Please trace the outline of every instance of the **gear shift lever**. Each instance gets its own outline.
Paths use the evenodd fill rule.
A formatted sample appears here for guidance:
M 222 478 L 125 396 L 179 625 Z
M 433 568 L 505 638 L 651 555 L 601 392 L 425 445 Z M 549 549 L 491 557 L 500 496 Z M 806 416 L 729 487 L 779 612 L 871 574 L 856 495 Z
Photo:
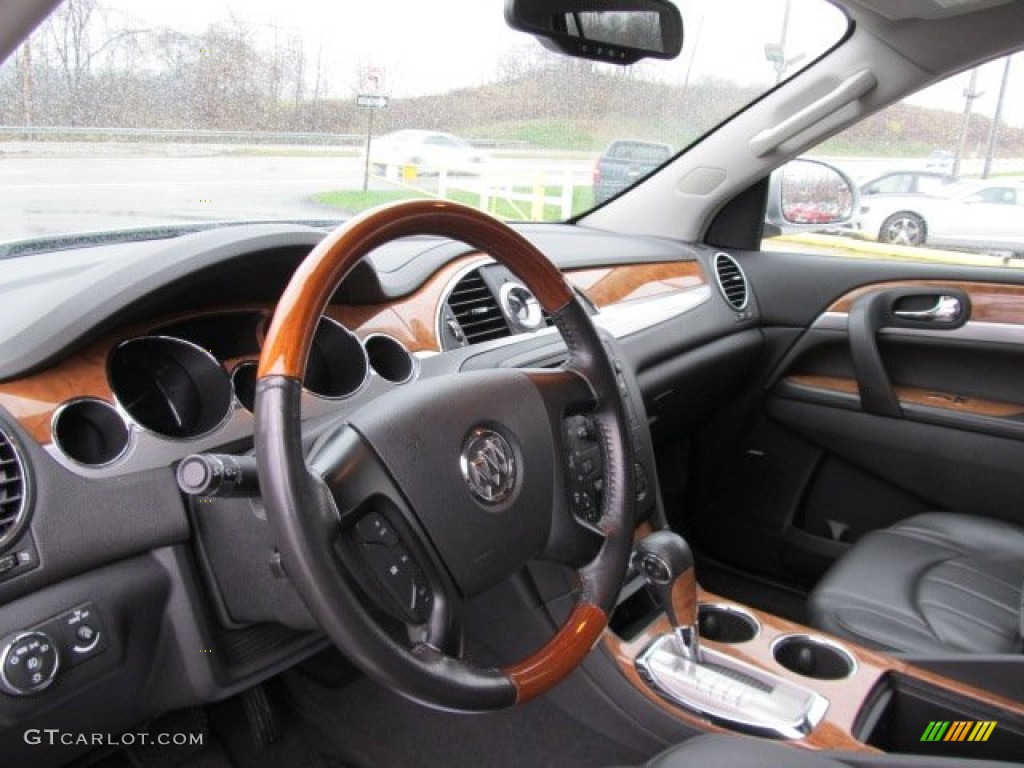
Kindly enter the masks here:
M 702 717 L 740 730 L 787 739 L 801 739 L 816 728 L 829 708 L 829 700 L 814 691 L 736 658 L 709 645 L 706 649 L 698 646 L 697 593 L 692 554 L 684 539 L 669 531 L 658 531 L 638 542 L 634 562 L 663 606 L 674 632 L 658 637 L 636 658 L 636 666 L 642 678 L 664 698 Z
M 653 589 L 673 628 L 680 654 L 684 659 L 695 662 L 701 662 L 701 654 L 699 646 L 696 583 L 692 553 L 686 541 L 676 533 L 661 529 L 641 540 L 636 549 L 636 561 L 647 584 Z

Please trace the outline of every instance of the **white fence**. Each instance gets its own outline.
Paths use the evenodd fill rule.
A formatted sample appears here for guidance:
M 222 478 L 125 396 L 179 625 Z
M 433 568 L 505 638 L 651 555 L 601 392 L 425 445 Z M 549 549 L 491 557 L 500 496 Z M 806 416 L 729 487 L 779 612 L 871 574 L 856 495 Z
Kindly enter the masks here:
M 373 177 L 401 188 L 440 198 L 448 198 L 455 192 L 461 192 L 473 199 L 478 209 L 497 214 L 499 202 L 510 209 L 518 220 L 544 220 L 547 207 L 554 207 L 558 212 L 558 218 L 567 219 L 572 215 L 575 187 L 590 185 L 592 178 L 590 166 L 566 161 L 531 164 L 522 160 L 493 160 L 488 163 L 457 167 L 433 167 L 422 165 L 386 166 L 384 174 Z

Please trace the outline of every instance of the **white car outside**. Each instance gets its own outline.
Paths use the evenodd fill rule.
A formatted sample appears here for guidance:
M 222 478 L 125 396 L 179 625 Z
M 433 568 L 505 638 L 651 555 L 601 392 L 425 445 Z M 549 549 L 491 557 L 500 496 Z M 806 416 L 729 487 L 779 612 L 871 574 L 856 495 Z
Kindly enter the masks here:
M 875 195 L 863 198 L 859 214 L 854 223 L 856 232 L 864 237 L 886 243 L 915 246 L 927 244 L 934 246 L 986 251 L 1008 251 L 1024 254 L 1024 181 L 995 179 L 984 182 L 957 182 L 940 188 L 930 195 Z
M 372 140 L 370 146 L 370 163 L 378 173 L 394 174 L 404 168 L 413 167 L 417 173 L 434 173 L 442 171 L 460 172 L 479 166 L 488 160 L 487 153 L 473 146 L 464 139 L 449 133 L 434 131 L 407 129 L 390 133 Z

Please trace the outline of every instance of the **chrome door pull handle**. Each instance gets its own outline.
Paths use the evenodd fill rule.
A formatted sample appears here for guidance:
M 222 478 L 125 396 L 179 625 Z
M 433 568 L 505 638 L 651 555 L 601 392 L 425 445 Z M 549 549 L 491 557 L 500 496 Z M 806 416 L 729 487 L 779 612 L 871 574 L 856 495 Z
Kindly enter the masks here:
M 941 323 L 954 323 L 960 319 L 963 308 L 960 299 L 954 296 L 942 295 L 937 298 L 936 302 L 932 307 L 922 310 L 894 310 L 893 314 L 899 318 L 908 320 Z

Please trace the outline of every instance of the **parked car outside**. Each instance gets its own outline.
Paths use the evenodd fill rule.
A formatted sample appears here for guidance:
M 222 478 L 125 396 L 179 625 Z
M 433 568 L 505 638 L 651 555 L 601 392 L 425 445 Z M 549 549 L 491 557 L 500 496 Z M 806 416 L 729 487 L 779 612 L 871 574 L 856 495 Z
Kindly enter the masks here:
M 602 203 L 638 182 L 670 159 L 674 153 L 672 147 L 667 144 L 635 139 L 619 139 L 611 142 L 596 163 L 593 174 L 594 204 Z
M 858 234 L 880 242 L 916 246 L 924 244 L 974 250 L 999 250 L 1024 253 L 1024 181 L 991 181 L 986 182 L 959 182 L 944 186 L 931 195 L 876 195 L 863 202 L 853 228 Z
M 488 154 L 472 145 L 464 139 L 451 133 L 412 129 L 406 129 L 393 132 L 372 140 L 370 147 L 370 162 L 376 173 L 398 175 L 400 168 L 412 166 L 420 173 L 435 173 L 441 171 L 463 171 L 468 167 L 480 165 L 488 159 Z
M 885 194 L 932 194 L 956 179 L 951 174 L 934 171 L 908 171 L 902 170 L 887 172 L 872 178 L 860 184 L 859 190 L 861 197 Z

